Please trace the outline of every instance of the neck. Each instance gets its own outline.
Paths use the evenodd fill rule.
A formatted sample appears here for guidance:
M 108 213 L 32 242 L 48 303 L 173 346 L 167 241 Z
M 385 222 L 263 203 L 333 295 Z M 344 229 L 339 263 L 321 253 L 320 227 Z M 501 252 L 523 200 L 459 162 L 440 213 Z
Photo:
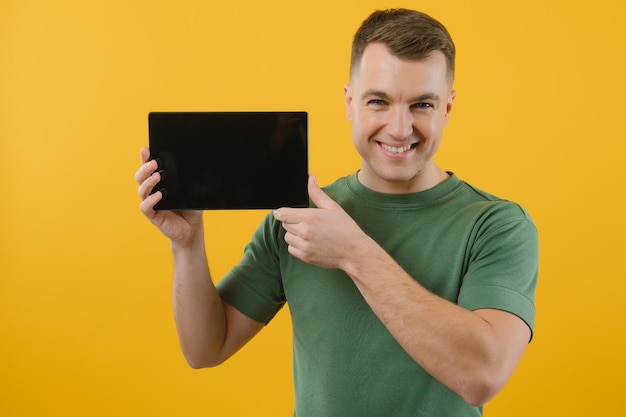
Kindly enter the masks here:
M 400 180 L 396 181 L 383 179 L 376 176 L 369 175 L 366 168 L 362 168 L 358 173 L 357 178 L 362 185 L 374 191 L 389 194 L 405 194 L 419 192 L 427 190 L 436 186 L 448 179 L 450 175 L 434 164 L 431 169 L 419 173 L 413 178 L 406 180 Z

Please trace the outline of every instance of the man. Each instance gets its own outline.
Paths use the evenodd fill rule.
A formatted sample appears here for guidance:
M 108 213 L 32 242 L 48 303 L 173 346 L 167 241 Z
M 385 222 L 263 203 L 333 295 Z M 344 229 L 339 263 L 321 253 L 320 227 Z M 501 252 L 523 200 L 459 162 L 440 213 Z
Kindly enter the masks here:
M 211 367 L 224 361 L 246 343 L 289 301 L 293 324 L 296 416 L 481 416 L 482 406 L 502 388 L 516 367 L 532 335 L 537 267 L 537 230 L 521 206 L 484 193 L 438 167 L 433 160 L 452 109 L 455 47 L 445 27 L 425 14 L 407 10 L 389 10 L 372 13 L 354 36 L 350 84 L 344 87 L 347 117 L 353 124 L 353 142 L 362 159 L 361 170 L 321 190 L 312 175 L 308 185 L 312 209 L 280 208 L 268 215 L 251 240 L 240 263 L 215 287 L 212 283 L 206 260 L 201 213 L 153 211 L 162 194 L 148 194 L 161 177 L 146 148 L 141 149 L 144 163 L 137 173 L 142 212 L 170 239 L 174 258 L 175 317 L 183 352 L 192 367 Z

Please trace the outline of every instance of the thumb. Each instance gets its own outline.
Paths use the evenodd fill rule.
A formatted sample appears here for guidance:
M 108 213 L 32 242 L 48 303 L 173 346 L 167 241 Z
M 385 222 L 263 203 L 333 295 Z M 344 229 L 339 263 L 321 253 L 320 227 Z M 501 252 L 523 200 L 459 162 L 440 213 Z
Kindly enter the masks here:
M 318 186 L 317 181 L 315 175 L 310 175 L 308 181 L 308 193 L 311 200 L 318 208 L 325 209 L 333 208 L 337 207 L 337 203 L 333 200 Z

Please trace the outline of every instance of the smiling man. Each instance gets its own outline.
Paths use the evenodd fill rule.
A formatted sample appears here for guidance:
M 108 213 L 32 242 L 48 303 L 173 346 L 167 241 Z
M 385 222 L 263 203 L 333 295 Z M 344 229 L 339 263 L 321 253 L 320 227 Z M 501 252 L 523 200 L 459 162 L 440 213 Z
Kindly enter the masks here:
M 534 295 L 537 278 L 537 230 L 521 206 L 485 193 L 438 167 L 434 159 L 452 110 L 455 48 L 445 27 L 421 12 L 400 9 L 375 12 L 359 28 L 353 43 L 350 84 L 344 87 L 347 117 L 353 124 L 353 142 L 362 159 L 361 170 L 320 190 L 313 176 L 309 181 L 310 209 L 281 208 L 268 215 L 250 242 L 240 263 L 215 288 L 206 261 L 201 213 L 153 211 L 154 204 L 161 198 L 160 193 L 148 194 L 160 178 L 155 161 L 148 161 L 148 149 L 141 150 L 144 163 L 137 173 L 143 213 L 170 238 L 175 263 L 174 286 L 176 320 L 183 352 L 193 367 L 215 366 L 228 358 L 256 334 L 288 301 L 293 323 L 296 417 L 397 416 L 482 416 L 482 406 L 500 390 L 512 374 L 530 340 L 534 323 Z
M 358 177 L 361 183 L 372 190 L 390 193 L 407 193 L 421 191 L 433 187 L 449 176 L 435 165 L 433 158 L 440 145 L 444 127 L 447 123 L 455 94 L 452 90 L 452 81 L 448 75 L 445 57 L 441 51 L 431 51 L 428 56 L 409 62 L 393 55 L 385 44 L 377 42 L 366 46 L 360 61 L 351 73 L 352 85 L 344 87 L 348 119 L 353 123 L 353 140 L 357 150 L 363 158 L 363 165 Z

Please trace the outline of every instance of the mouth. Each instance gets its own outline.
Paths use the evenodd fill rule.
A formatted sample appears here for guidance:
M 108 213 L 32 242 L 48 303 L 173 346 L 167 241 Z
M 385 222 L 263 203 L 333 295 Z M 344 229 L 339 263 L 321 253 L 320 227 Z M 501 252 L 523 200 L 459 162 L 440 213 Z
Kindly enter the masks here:
M 417 146 L 417 143 L 408 144 L 400 147 L 393 146 L 380 142 L 378 142 L 383 149 L 387 151 L 395 154 L 399 154 L 407 152 Z

